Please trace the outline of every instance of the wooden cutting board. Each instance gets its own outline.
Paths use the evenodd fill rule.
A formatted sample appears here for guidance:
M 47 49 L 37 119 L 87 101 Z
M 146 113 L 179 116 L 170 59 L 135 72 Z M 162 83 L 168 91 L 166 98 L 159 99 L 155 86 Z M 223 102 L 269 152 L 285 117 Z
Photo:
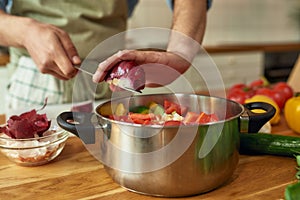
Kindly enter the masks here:
M 0 114 L 0 124 L 5 124 L 6 122 L 6 115 L 4 114 Z

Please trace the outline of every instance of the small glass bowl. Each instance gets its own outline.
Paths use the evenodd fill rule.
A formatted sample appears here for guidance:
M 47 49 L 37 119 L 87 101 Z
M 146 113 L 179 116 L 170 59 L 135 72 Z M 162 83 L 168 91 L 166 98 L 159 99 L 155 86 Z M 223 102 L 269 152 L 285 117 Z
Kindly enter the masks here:
M 8 137 L 5 133 L 0 133 L 0 151 L 10 160 L 21 166 L 36 166 L 45 164 L 49 162 L 58 156 L 62 151 L 69 136 L 69 132 L 62 129 L 56 127 L 52 127 L 47 131 L 43 135 L 45 136 L 40 137 L 24 139 L 15 139 Z

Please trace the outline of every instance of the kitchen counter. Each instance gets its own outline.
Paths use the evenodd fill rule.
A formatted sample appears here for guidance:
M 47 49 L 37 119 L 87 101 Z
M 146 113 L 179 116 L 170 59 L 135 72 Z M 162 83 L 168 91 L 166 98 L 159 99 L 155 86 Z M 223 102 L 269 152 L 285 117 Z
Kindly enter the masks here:
M 226 53 L 231 52 L 229 53 L 238 52 L 249 52 L 253 51 L 270 52 L 280 52 L 299 51 L 300 53 L 300 43 L 298 42 L 286 42 L 282 43 L 250 43 L 228 44 L 212 45 L 208 45 L 204 46 L 204 48 L 207 52 L 211 54 L 216 53 Z
M 157 200 L 167 198 L 155 198 L 130 192 L 116 184 L 112 180 L 106 172 L 102 164 L 91 156 L 77 137 L 70 137 L 61 155 L 52 162 L 43 166 L 35 167 L 23 167 L 15 165 L 0 153 L 0 199 L 41 199 L 45 200 L 49 199 L 53 200 L 64 199 L 127 199 L 148 200 L 152 199 Z M 188 199 L 220 199 L 224 200 L 228 199 L 232 200 L 241 199 L 261 199 L 265 200 L 269 199 L 274 200 L 279 199 L 283 199 L 285 187 L 289 184 L 296 182 L 295 176 L 296 170 L 296 163 L 294 158 L 267 155 L 251 156 L 241 155 L 238 166 L 231 179 L 225 185 L 210 192 L 191 197 Z M 273 127 L 274 134 L 293 135 L 297 135 L 288 129 L 283 118 L 278 126 Z

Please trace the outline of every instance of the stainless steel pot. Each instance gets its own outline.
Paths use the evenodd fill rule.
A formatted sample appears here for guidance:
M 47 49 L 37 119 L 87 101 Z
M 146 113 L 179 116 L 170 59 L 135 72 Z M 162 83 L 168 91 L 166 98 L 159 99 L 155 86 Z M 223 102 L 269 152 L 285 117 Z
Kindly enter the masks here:
M 154 196 L 175 197 L 188 196 L 207 192 L 223 185 L 230 179 L 238 163 L 239 153 L 239 132 L 256 132 L 275 114 L 275 110 L 271 105 L 264 103 L 252 103 L 244 106 L 232 101 L 221 98 L 190 94 L 157 94 L 155 95 L 143 95 L 110 100 L 96 107 L 95 111 L 97 122 L 93 122 L 93 114 L 85 113 L 64 112 L 57 117 L 57 121 L 60 126 L 80 137 L 93 155 L 103 163 L 107 172 L 115 182 L 128 189 L 135 192 Z M 117 105 L 121 103 L 128 109 L 140 105 L 146 105 L 153 101 L 162 104 L 164 100 L 172 101 L 188 107 L 189 111 L 212 113 L 216 113 L 220 119 L 220 121 L 204 125 L 174 126 L 145 126 L 112 120 L 105 116 L 108 112 L 112 112 Z M 250 111 L 258 108 L 263 109 L 267 112 L 260 114 L 256 114 Z M 70 119 L 78 123 L 69 123 Z

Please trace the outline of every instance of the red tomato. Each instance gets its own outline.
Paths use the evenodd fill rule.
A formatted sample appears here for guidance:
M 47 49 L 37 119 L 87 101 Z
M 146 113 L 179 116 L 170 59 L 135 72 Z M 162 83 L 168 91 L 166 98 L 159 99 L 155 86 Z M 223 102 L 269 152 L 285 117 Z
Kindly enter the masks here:
M 281 91 L 277 91 L 273 90 L 270 88 L 261 88 L 256 91 L 256 94 L 264 95 L 269 97 L 273 99 L 277 104 L 280 109 L 283 109 L 284 107 L 284 103 L 285 105 L 286 99 L 284 93 Z
M 254 89 L 259 88 L 264 86 L 264 81 L 261 79 L 256 80 L 252 81 L 249 85 L 250 88 Z
M 293 97 L 294 93 L 292 88 L 285 82 L 280 82 L 276 83 L 273 87 L 272 86 L 273 90 L 278 91 L 282 91 L 285 96 L 286 101 L 287 100 L 292 97 Z
M 244 103 L 247 98 L 246 97 L 246 93 L 240 90 L 237 90 L 237 91 L 229 93 L 227 96 L 227 98 L 233 101 L 237 102 L 241 104 L 245 104 Z
M 170 114 L 175 111 L 180 115 L 184 115 L 186 113 L 187 109 L 187 107 L 182 106 L 176 103 L 166 100 L 164 102 L 164 106 L 165 112 L 166 114 Z
M 238 89 L 242 89 L 247 88 L 247 85 L 242 83 L 237 83 L 239 84 L 234 84 L 233 86 L 229 88 L 229 92 L 232 90 Z
M 259 79 L 252 82 L 248 86 L 242 83 L 233 85 L 228 91 L 228 93 L 227 98 L 231 100 L 235 101 L 239 103 L 244 104 L 245 100 L 249 98 L 250 98 L 256 94 L 263 95 L 267 96 L 273 99 L 278 105 L 280 109 L 283 109 L 286 101 L 293 96 L 293 91 L 291 87 L 286 83 L 284 82 L 280 82 L 275 84 L 270 87 L 265 86 L 264 84 L 265 84 L 263 79 Z
M 245 100 L 248 98 L 252 97 L 255 93 L 255 91 L 251 88 L 244 84 L 234 84 L 228 91 L 227 98 L 236 102 L 241 103 L 239 104 L 244 104 Z

